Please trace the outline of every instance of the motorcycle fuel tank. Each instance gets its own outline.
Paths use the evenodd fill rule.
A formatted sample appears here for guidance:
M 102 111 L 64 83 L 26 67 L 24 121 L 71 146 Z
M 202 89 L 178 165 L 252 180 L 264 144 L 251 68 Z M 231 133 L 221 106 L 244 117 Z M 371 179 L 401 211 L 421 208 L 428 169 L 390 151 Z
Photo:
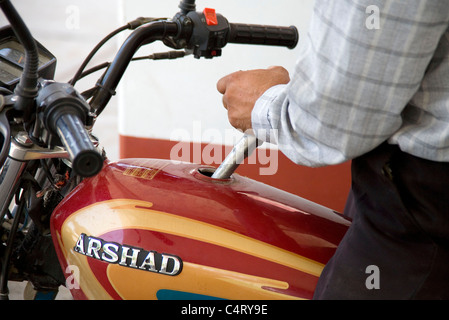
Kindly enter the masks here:
M 75 299 L 297 299 L 308 299 L 312 297 L 316 283 L 323 267 L 333 254 L 350 223 L 338 213 L 288 193 L 235 174 L 229 180 L 210 179 L 211 168 L 194 164 L 174 163 L 168 160 L 128 159 L 106 164 L 103 170 L 96 176 L 85 180 L 62 201 L 53 214 L 51 224 L 52 235 L 61 265 L 71 279 L 70 290 Z

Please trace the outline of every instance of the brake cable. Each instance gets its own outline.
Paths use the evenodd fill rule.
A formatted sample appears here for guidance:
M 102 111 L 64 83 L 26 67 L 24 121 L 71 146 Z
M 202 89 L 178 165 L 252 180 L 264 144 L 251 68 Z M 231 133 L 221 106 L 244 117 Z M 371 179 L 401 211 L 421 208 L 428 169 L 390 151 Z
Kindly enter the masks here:
M 131 61 L 148 60 L 171 60 L 175 59 L 182 58 L 192 53 L 191 52 L 185 51 L 178 51 L 174 50 L 172 51 L 154 53 L 149 55 L 132 58 Z M 83 72 L 78 76 L 78 80 L 79 80 L 93 73 L 103 69 L 108 68 L 111 64 L 111 62 L 105 62 L 89 69 Z M 98 86 L 96 86 L 81 93 L 81 94 L 86 100 L 90 98 L 95 92 Z
M 112 38 L 121 32 L 127 30 L 133 30 L 147 23 L 154 21 L 163 20 L 167 20 L 162 18 L 150 18 L 140 17 L 118 28 L 110 33 L 105 37 L 96 45 L 85 59 L 77 71 L 74 76 L 69 82 L 73 87 L 77 81 L 82 78 L 82 75 L 84 70 L 93 57 L 104 44 Z

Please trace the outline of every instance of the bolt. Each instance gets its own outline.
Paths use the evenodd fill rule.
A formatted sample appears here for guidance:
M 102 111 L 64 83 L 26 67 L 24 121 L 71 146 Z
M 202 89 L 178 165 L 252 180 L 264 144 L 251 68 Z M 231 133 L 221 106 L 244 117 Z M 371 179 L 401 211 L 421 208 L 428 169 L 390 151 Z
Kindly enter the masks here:
M 33 145 L 33 143 L 26 132 L 22 131 L 21 131 L 15 136 L 15 140 L 20 144 L 25 147 L 29 147 Z

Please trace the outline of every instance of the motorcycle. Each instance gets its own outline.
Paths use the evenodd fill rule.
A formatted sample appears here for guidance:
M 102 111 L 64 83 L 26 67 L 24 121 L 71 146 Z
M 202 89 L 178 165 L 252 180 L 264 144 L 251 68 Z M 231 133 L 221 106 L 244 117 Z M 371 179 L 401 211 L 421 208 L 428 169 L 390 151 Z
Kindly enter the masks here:
M 1 256 L 0 299 L 8 299 L 8 281 L 28 282 L 32 299 L 54 299 L 60 286 L 68 287 L 74 299 L 156 299 L 163 300 L 186 299 L 262 299 L 266 300 L 311 299 L 321 270 L 333 254 L 351 222 L 338 212 L 286 192 L 236 174 L 235 169 L 258 145 L 257 138 L 246 133 L 218 168 L 162 159 L 129 159 L 110 161 L 97 138 L 92 135 L 92 128 L 113 95 L 130 62 L 141 59 L 133 56 L 140 47 L 160 41 L 173 50 L 146 57 L 154 60 L 180 58 L 191 55 L 198 59 L 219 57 L 227 43 L 279 46 L 294 48 L 298 40 L 297 28 L 231 23 L 213 9 L 205 8 L 202 12 L 196 11 L 195 0 L 181 0 L 179 10 L 172 19 L 139 18 L 114 31 L 97 45 L 68 83 L 54 82 L 56 58 L 34 38 L 9 0 L 1 0 L 0 7 L 11 25 L 0 30 L 0 190 L 0 216 Z M 102 45 L 119 33 L 127 29 L 132 30 L 112 61 L 86 70 L 88 63 Z M 80 93 L 75 88 L 77 81 L 86 75 L 105 70 L 93 88 Z

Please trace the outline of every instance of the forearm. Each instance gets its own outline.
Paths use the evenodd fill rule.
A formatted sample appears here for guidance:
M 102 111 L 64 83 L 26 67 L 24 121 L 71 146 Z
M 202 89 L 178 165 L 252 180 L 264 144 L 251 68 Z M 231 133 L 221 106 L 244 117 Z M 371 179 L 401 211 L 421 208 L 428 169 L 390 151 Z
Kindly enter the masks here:
M 444 24 L 437 24 L 444 16 L 438 16 L 438 7 L 420 7 L 416 1 L 400 5 L 393 1 L 384 1 L 381 9 L 381 30 L 370 30 L 364 26 L 367 16 L 365 9 L 372 1 L 327 1 L 319 0 L 316 7 L 307 49 L 301 57 L 288 85 L 270 89 L 258 100 L 252 113 L 253 129 L 274 130 L 280 150 L 297 163 L 312 166 L 335 164 L 354 158 L 372 149 L 392 136 L 402 125 L 401 113 L 418 89 L 440 38 L 445 28 Z

